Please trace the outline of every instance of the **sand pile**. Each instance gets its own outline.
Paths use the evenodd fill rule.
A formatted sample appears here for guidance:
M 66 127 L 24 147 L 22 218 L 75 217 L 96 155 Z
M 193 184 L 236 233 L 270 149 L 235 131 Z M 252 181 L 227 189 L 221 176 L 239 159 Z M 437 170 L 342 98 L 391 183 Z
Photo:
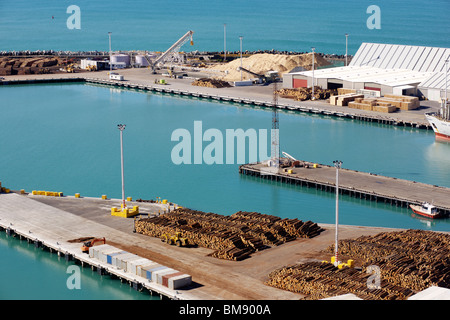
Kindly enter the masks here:
M 191 85 L 204 87 L 218 88 L 231 87 L 231 86 L 227 81 L 217 80 L 218 79 L 200 78 L 202 79 L 195 80 Z
M 242 66 L 246 69 L 259 74 L 263 74 L 268 71 L 278 71 L 281 77 L 282 74 L 290 71 L 296 67 L 301 66 L 310 71 L 312 67 L 312 54 L 291 55 L 273 54 L 264 53 L 262 54 L 255 54 L 249 57 L 242 59 Z M 211 69 L 222 71 L 228 71 L 228 73 L 217 77 L 222 80 L 229 81 L 240 81 L 240 70 L 238 69 L 241 65 L 240 57 L 226 64 L 212 66 Z M 316 53 L 315 56 L 315 64 L 316 68 L 320 66 L 326 66 L 331 64 L 328 61 Z M 243 80 L 253 79 L 255 76 L 245 72 L 242 72 Z

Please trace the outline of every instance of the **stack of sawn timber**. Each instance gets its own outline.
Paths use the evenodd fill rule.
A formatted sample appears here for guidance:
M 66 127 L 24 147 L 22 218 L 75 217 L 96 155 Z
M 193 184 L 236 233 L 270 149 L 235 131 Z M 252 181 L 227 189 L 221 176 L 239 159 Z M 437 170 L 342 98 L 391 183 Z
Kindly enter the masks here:
M 174 211 L 152 218 L 136 220 L 135 227 L 137 232 L 155 237 L 160 237 L 164 234 L 174 234 L 178 232 L 192 244 L 216 250 L 212 253 L 213 257 L 230 260 L 241 260 L 247 258 L 254 252 L 265 249 L 269 246 L 275 246 L 300 238 L 311 238 L 320 234 L 323 229 L 311 221 L 304 222 L 297 219 L 282 219 L 278 217 L 254 212 L 238 212 L 230 216 L 202 212 L 185 208 L 180 208 Z

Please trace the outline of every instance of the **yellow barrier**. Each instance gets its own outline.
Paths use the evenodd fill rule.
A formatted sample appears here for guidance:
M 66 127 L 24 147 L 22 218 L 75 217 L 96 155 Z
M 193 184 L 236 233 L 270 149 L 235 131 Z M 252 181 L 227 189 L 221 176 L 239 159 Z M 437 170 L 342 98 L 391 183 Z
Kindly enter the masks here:
M 127 208 L 121 209 L 123 208 L 112 207 L 111 210 L 111 215 L 125 218 L 131 217 L 137 215 L 139 212 L 139 206 L 133 206 L 133 208 L 132 210 Z
M 63 192 L 56 192 L 44 191 L 38 190 L 40 191 L 32 190 L 32 195 L 39 195 L 48 196 L 61 197 L 63 196 Z M 23 195 L 25 192 L 22 188 L 21 192 Z M 23 193 L 22 191 L 23 190 Z
M 102 195 L 102 197 L 100 197 L 104 200 L 107 200 L 107 196 L 106 195 Z
M 132 197 L 127 197 L 127 201 L 132 201 Z
M 75 198 L 80 198 L 80 193 L 75 193 Z
M 23 189 L 21 189 L 20 192 L 21 194 L 25 194 L 25 190 Z

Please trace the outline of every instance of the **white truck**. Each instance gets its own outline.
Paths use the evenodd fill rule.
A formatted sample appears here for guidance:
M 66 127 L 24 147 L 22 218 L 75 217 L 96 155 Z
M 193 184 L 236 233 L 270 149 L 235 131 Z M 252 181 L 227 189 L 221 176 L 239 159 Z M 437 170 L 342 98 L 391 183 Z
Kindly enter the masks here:
M 110 80 L 116 80 L 123 81 L 124 79 L 123 75 L 119 75 L 118 73 L 111 72 L 109 76 Z

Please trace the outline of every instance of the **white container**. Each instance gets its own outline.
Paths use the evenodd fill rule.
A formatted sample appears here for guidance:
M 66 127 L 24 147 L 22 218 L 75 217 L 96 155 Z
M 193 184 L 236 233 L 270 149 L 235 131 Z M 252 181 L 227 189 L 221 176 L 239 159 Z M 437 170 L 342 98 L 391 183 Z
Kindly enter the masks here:
M 135 256 L 134 254 L 127 252 L 126 253 L 117 255 L 112 257 L 112 265 L 113 265 L 121 269 L 122 269 L 122 259 L 126 259 L 126 258 L 131 256 Z
M 152 269 L 150 268 L 154 267 L 158 265 L 158 263 L 151 261 L 149 263 L 137 266 L 137 275 L 142 277 L 147 278 L 147 270 Z
M 134 254 L 131 255 L 127 257 L 123 257 L 121 260 L 121 269 L 123 269 L 126 273 L 127 271 L 128 262 L 134 260 L 140 259 L 140 257 Z
M 137 266 L 144 264 L 148 264 L 149 260 L 145 258 L 139 257 L 139 259 L 130 261 L 127 262 L 127 269 L 126 271 L 135 275 L 140 275 L 138 274 L 137 273 Z
M 113 247 L 107 244 L 103 244 L 95 246 L 89 248 L 89 257 L 92 258 L 98 258 L 98 251 L 102 249 L 104 249 L 108 248 Z
M 113 247 L 111 248 L 98 251 L 98 259 L 102 262 L 106 263 L 108 262 L 107 260 L 108 254 L 110 254 L 118 252 L 120 252 L 124 251 L 118 248 Z
M 170 268 L 166 268 L 168 269 L 165 269 L 154 272 L 154 274 L 152 274 L 152 281 L 156 282 L 157 283 L 162 285 L 163 284 L 162 277 L 163 275 L 170 274 L 178 272 L 179 271 Z
M 174 290 L 190 285 L 192 282 L 192 277 L 189 275 L 185 274 L 169 278 L 168 281 L 168 288 Z

